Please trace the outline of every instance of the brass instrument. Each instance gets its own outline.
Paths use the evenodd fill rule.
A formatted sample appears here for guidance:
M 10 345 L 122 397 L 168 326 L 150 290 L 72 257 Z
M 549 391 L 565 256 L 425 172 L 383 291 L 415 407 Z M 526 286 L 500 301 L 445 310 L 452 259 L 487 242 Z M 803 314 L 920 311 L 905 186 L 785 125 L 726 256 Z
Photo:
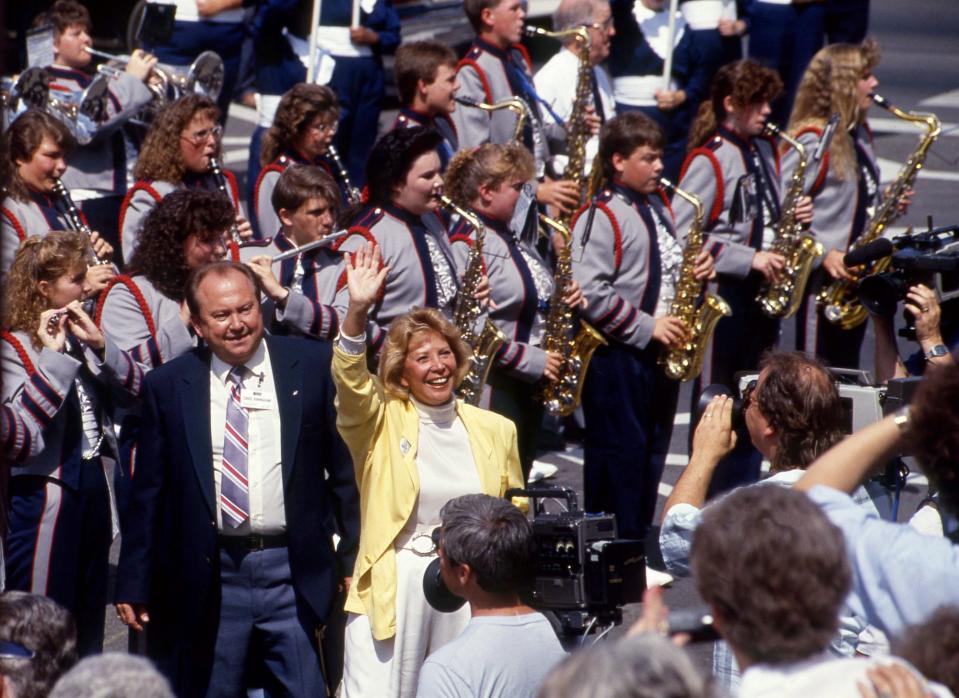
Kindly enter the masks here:
M 585 375 L 592 356 L 597 347 L 608 344 L 601 333 L 581 319 L 579 331 L 574 333 L 575 316 L 574 309 L 568 306 L 565 301 L 572 279 L 572 238 L 568 226 L 541 213 L 540 220 L 548 227 L 560 234 L 566 243 L 557 255 L 553 290 L 550 301 L 541 348 L 545 351 L 559 354 L 563 359 L 556 382 L 545 382 L 540 393 L 545 410 L 555 416 L 569 416 L 580 406 Z
M 542 36 L 561 40 L 565 38 L 575 37 L 578 44 L 578 64 L 576 88 L 574 99 L 570 114 L 565 125 L 568 159 L 561 178 L 576 183 L 580 204 L 584 199 L 586 181 L 585 170 L 586 145 L 591 135 L 586 119 L 586 107 L 593 103 L 592 80 L 592 66 L 590 61 L 591 39 L 587 26 L 579 26 L 560 31 L 549 31 L 533 25 L 528 25 L 523 28 L 528 36 Z M 560 215 L 559 222 L 568 227 L 578 205 L 568 213 Z
M 718 321 L 733 314 L 730 306 L 720 297 L 711 293 L 706 293 L 702 303 L 698 304 L 699 297 L 702 293 L 704 282 L 695 278 L 696 260 L 704 245 L 703 227 L 705 212 L 701 199 L 694 194 L 684 191 L 665 178 L 660 178 L 661 184 L 685 200 L 695 208 L 696 214 L 687 234 L 687 241 L 683 253 L 683 258 L 668 314 L 683 321 L 688 333 L 686 339 L 678 346 L 665 348 L 658 361 L 669 378 L 685 382 L 694 379 L 701 373 L 706 347 Z
M 798 158 L 788 189 L 782 199 L 780 218 L 776 225 L 774 240 L 769 251 L 782 256 L 786 262 L 777 281 L 764 283 L 756 299 L 765 315 L 771 318 L 787 319 L 795 315 L 802 301 L 807 283 L 815 262 L 824 252 L 823 246 L 807 233 L 804 225 L 796 220 L 795 211 L 800 198 L 804 195 L 805 175 L 808 159 L 805 147 L 798 141 L 772 123 L 767 123 L 764 128 L 765 133 L 780 138 L 796 151 Z
M 53 194 L 59 198 L 63 202 L 65 216 L 72 229 L 82 232 L 89 237 L 93 232 L 90 227 L 86 224 L 80 212 L 67 189 L 59 178 L 54 181 L 53 188 Z M 96 258 L 96 265 L 112 264 L 112 261 L 108 258 Z
M 219 162 L 214 156 L 209 159 L 209 172 L 213 175 L 218 191 L 225 195 L 230 203 L 234 204 L 233 199 L 228 187 L 227 182 Z M 229 230 L 230 242 L 239 246 L 243 241 L 239 233 L 238 227 L 234 221 Z
M 507 109 L 516 113 L 517 119 L 512 140 L 519 143 L 523 143 L 523 132 L 526 121 L 529 115 L 529 107 L 524 100 L 519 97 L 515 96 L 504 99 L 492 104 L 477 101 L 465 96 L 458 96 L 454 98 L 456 102 L 464 106 L 480 109 L 484 111 L 490 112 Z
M 348 172 L 343 163 L 335 146 L 331 143 L 327 148 L 327 152 L 338 171 L 338 174 L 347 192 L 347 197 L 350 204 L 356 206 L 362 202 L 362 196 L 360 190 L 352 185 Z
M 851 247 L 850 251 L 861 247 L 883 236 L 886 229 L 900 216 L 899 201 L 914 182 L 923 165 L 929 150 L 941 132 L 941 121 L 933 114 L 906 112 L 894 106 L 878 94 L 872 94 L 873 101 L 900 119 L 925 127 L 926 131 L 915 150 L 901 168 L 889 194 L 879 206 L 867 224 L 864 231 Z M 852 270 L 854 280 L 833 280 L 821 290 L 816 299 L 826 319 L 844 329 L 849 329 L 859 326 L 869 314 L 859 301 L 857 291 L 860 280 L 866 276 L 888 269 L 890 257 L 886 257 L 864 268 Z
M 475 241 L 470 250 L 462 284 L 459 290 L 452 321 L 459 328 L 462 338 L 472 349 L 469 370 L 457 389 L 457 394 L 468 404 L 475 405 L 479 403 L 495 355 L 507 338 L 490 319 L 486 319 L 481 331 L 477 334 L 477 325 L 483 311 L 479 301 L 475 297 L 476 291 L 484 275 L 483 248 L 485 237 L 485 226 L 475 214 L 460 207 L 444 194 L 436 194 L 441 205 L 462 217 L 474 230 Z
M 293 258 L 311 250 L 324 247 L 331 246 L 350 234 L 350 230 L 341 230 L 331 233 L 322 238 L 310 242 L 290 250 L 285 251 L 273 256 L 270 262 L 275 263 L 281 262 L 287 259 Z

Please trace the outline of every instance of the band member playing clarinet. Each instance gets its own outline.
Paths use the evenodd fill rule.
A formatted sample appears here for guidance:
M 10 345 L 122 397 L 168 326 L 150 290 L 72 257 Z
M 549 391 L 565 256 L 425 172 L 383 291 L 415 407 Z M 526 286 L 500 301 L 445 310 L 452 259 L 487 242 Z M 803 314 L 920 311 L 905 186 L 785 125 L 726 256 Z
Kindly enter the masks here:
M 643 539 L 653 519 L 659 483 L 668 451 L 679 387 L 656 363 L 663 347 L 675 346 L 687 337 L 689 330 L 680 319 L 667 314 L 684 254 L 678 243 L 671 210 L 657 182 L 662 171 L 663 135 L 658 126 L 641 112 L 625 112 L 603 126 L 599 153 L 607 186 L 575 218 L 573 233 L 573 273 L 589 303 L 584 314 L 610 343 L 595 350 L 584 382 L 582 403 L 585 420 L 584 469 L 585 510 L 615 512 L 620 536 Z M 698 280 L 714 276 L 713 258 L 703 249 L 694 272 Z

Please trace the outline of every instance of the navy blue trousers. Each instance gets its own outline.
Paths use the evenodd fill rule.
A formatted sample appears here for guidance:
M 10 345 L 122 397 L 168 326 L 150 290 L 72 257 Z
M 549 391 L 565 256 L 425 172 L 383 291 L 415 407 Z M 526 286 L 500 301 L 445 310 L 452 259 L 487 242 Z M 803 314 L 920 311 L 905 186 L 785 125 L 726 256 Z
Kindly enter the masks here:
M 584 462 L 585 511 L 615 513 L 619 537 L 643 540 L 655 514 L 658 488 L 668 453 L 680 384 L 667 378 L 656 362 L 660 346 L 654 342 L 642 352 L 614 342 L 607 346 L 600 346 L 593 355 L 584 383 L 582 404 L 585 421 Z
M 376 138 L 382 101 L 385 94 L 384 69 L 378 57 L 336 57 L 335 65 L 329 86 L 336 93 L 340 106 L 340 117 L 335 144 L 354 186 L 362 188 L 366 181 L 366 164 Z
M 107 599 L 108 559 L 112 533 L 109 495 L 104 472 L 99 459 L 82 462 L 79 488 L 74 490 L 53 479 L 39 476 L 16 476 L 11 479 L 11 497 L 6 552 L 7 588 L 48 596 L 73 614 L 77 626 L 79 655 L 85 656 L 102 651 L 104 632 L 104 612 Z
M 826 0 L 826 16 L 825 20 L 827 43 L 860 43 L 865 38 L 868 28 L 870 4 L 869 0 Z

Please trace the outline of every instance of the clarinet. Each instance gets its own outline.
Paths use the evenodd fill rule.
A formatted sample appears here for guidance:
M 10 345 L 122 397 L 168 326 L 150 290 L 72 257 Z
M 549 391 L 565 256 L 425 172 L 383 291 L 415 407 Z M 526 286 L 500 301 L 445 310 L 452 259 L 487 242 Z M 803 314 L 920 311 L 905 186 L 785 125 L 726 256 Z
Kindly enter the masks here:
M 353 186 L 346 169 L 341 159 L 337 150 L 333 144 L 329 144 L 327 151 L 337 171 L 340 179 L 346 191 L 349 203 L 354 206 L 359 205 L 362 201 L 362 195 L 359 189 Z
M 63 202 L 64 213 L 71 228 L 84 233 L 89 237 L 93 232 L 91 228 L 87 225 L 67 189 L 59 178 L 54 181 L 53 188 L 53 193 Z M 96 264 L 100 265 L 113 263 L 109 258 L 98 258 L 96 260 Z
M 212 156 L 209 161 L 209 171 L 213 176 L 218 190 L 226 196 L 232 204 L 233 200 L 228 188 L 227 182 L 222 169 L 217 159 Z M 229 232 L 231 242 L 239 247 L 243 242 L 237 226 L 235 223 L 231 225 Z

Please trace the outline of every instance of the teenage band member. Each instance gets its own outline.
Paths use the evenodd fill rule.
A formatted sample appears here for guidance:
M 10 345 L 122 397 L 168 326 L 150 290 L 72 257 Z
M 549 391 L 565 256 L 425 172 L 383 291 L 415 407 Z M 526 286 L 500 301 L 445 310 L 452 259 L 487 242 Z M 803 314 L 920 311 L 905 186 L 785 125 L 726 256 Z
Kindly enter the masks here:
M 29 236 L 44 235 L 49 231 L 72 228 L 65 213 L 64 201 L 54 194 L 55 182 L 67 171 L 66 155 L 76 143 L 67 128 L 56 118 L 41 111 L 31 109 L 17 117 L 0 139 L 0 188 L 4 194 L 0 213 L 0 275 L 10 268 L 20 243 Z M 113 273 L 112 265 L 94 265 L 88 273 L 88 279 L 94 292 L 100 290 Z M 97 258 L 109 258 L 113 252 L 112 247 L 94 231 L 90 239 Z
M 339 321 L 346 309 L 346 289 L 342 283 L 344 270 L 336 244 L 311 250 L 273 264 L 272 257 L 324 238 L 331 233 L 338 214 L 340 191 L 330 176 L 320 168 L 304 165 L 293 165 L 284 170 L 272 192 L 271 207 L 278 212 L 281 228 L 274 237 L 261 241 L 252 241 L 240 248 L 240 260 L 248 263 L 259 278 L 262 290 L 269 300 L 271 308 L 264 307 L 264 319 L 272 334 L 299 334 L 333 340 L 339 329 Z
M 43 237 L 32 236 L 21 245 L 7 279 L 3 340 L 0 344 L 4 399 L 11 399 L 29 382 L 39 366 L 56 376 L 61 384 L 71 384 L 65 401 L 45 430 L 45 449 L 11 470 L 9 529 L 6 539 L 6 587 L 48 596 L 72 612 L 77 624 L 79 654 L 85 655 L 102 651 L 105 605 L 107 600 L 108 554 L 112 536 L 111 498 L 107 480 L 108 462 L 117 452 L 110 412 L 118 401 L 138 395 L 143 373 L 129 356 L 101 334 L 80 304 L 91 290 L 85 279 L 88 260 L 92 253 L 85 233 L 58 230 Z M 38 409 L 47 409 L 55 397 L 44 395 Z
M 879 189 L 879 167 L 873 152 L 871 135 L 866 124 L 866 115 L 872 103 L 870 95 L 879 84 L 872 72 L 878 62 L 878 45 L 870 41 L 861 45 L 833 44 L 818 51 L 804 74 L 797 93 L 789 129 L 805 148 L 809 159 L 817 147 L 825 125 L 834 112 L 841 116 L 828 151 L 818 163 L 810 162 L 806 172 L 807 189 L 814 202 L 816 213 L 811 230 L 826 251 L 810 278 L 804 302 L 797 316 L 796 348 L 819 357 L 829 366 L 857 368 L 867 323 L 848 330 L 827 321 L 814 301 L 818 291 L 833 280 L 853 278 L 842 260 L 850 245 L 862 234 L 881 195 Z M 789 183 L 798 161 L 794 151 L 790 148 L 783 158 L 782 183 Z
M 455 96 L 458 86 L 456 73 L 457 61 L 456 54 L 446 45 L 433 41 L 421 41 L 403 44 L 397 49 L 394 67 L 395 77 L 401 108 L 392 128 L 406 128 L 419 125 L 432 127 L 444 137 L 439 150 L 443 169 L 447 166 L 451 157 L 459 150 L 458 137 L 451 116 L 456 109 Z
M 271 126 L 264 136 L 260 156 L 261 169 L 257 178 L 253 196 L 253 215 L 259 239 L 277 235 L 281 225 L 278 215 L 271 203 L 272 192 L 284 170 L 292 164 L 315 165 L 323 168 L 334 178 L 340 176 L 327 153 L 336 133 L 339 114 L 336 96 L 328 86 L 300 83 L 290 90 L 281 99 Z M 346 202 L 348 195 L 343 182 L 341 198 Z
M 90 141 L 73 149 L 63 180 L 94 229 L 98 230 L 113 241 L 117 241 L 117 221 L 120 205 L 127 190 L 128 164 L 131 168 L 136 158 L 135 145 L 124 129 L 129 119 L 153 98 L 145 82 L 158 59 L 137 48 L 130 56 L 123 71 L 110 74 L 105 113 L 94 119 L 79 117 L 76 121 L 77 127 Z M 86 49 L 92 46 L 90 12 L 76 0 L 57 0 L 48 12 L 43 13 L 34 21 L 34 25 L 51 24 L 54 32 L 54 64 L 48 67 L 51 94 L 61 101 L 78 103 L 97 73 L 89 72 L 92 56 Z
M 595 350 L 583 387 L 583 408 L 585 420 L 584 481 L 586 511 L 615 512 L 620 536 L 643 539 L 653 519 L 659 483 L 667 456 L 678 393 L 678 383 L 667 378 L 656 362 L 662 349 L 683 341 L 689 330 L 680 319 L 667 314 L 684 252 L 676 240 L 676 228 L 667 202 L 657 183 L 662 170 L 663 134 L 655 123 L 640 112 L 626 112 L 607 123 L 603 128 L 599 153 L 607 186 L 575 219 L 573 234 L 573 273 L 589 303 L 584 314 L 610 343 Z M 705 248 L 697 260 L 696 277 L 703 280 L 714 276 L 713 259 Z
M 735 391 L 734 373 L 756 369 L 763 352 L 777 343 L 780 321 L 766 317 L 755 300 L 763 283 L 777 280 L 785 262 L 782 256 L 768 252 L 780 214 L 780 198 L 778 145 L 762 135 L 772 101 L 781 90 L 781 82 L 775 72 L 749 59 L 723 66 L 713 79 L 710 101 L 702 103 L 690 136 L 690 147 L 679 186 L 699 196 L 705 209 L 704 230 L 708 233 L 707 246 L 716 258 L 717 281 L 712 289 L 730 305 L 733 316 L 721 318 L 706 349 L 701 384 L 721 383 Z M 713 479 L 713 487 L 719 490 L 758 478 L 761 460 L 744 433 L 734 453 L 736 466 L 724 465 Z M 682 240 L 694 218 L 695 208 L 678 197 L 673 201 L 678 231 Z M 797 219 L 808 224 L 812 218 L 812 206 L 806 198 L 797 209 Z
M 519 450 L 525 479 L 529 474 L 536 451 L 536 438 L 540 430 L 543 408 L 536 396 L 539 381 L 555 381 L 563 358 L 540 348 L 548 306 L 553 290 L 552 271 L 529 241 L 521 240 L 509 227 L 524 184 L 532 177 L 534 163 L 531 154 L 520 144 L 499 145 L 486 144 L 476 149 L 460 152 L 454 158 L 445 177 L 446 193 L 460 206 L 474 211 L 485 227 L 483 259 L 491 290 L 489 317 L 508 339 L 497 353 L 481 405 L 510 418 L 516 424 Z M 464 273 L 471 248 L 475 245 L 475 230 L 462 218 L 452 230 L 451 241 L 459 273 Z M 583 304 L 583 297 L 574 281 L 565 302 L 575 308 Z
M 211 158 L 219 158 L 222 127 L 216 122 L 219 114 L 216 106 L 209 98 L 198 95 L 187 95 L 168 106 L 158 115 L 144 141 L 134 172 L 136 182 L 127 194 L 120 211 L 121 246 L 124 262 L 128 264 L 132 258 L 144 220 L 164 196 L 179 188 L 218 190 L 217 178 L 210 172 Z M 236 178 L 230 171 L 224 170 L 229 196 L 236 210 L 236 224 L 239 236 L 245 239 L 252 237 L 252 228 L 242 215 Z

